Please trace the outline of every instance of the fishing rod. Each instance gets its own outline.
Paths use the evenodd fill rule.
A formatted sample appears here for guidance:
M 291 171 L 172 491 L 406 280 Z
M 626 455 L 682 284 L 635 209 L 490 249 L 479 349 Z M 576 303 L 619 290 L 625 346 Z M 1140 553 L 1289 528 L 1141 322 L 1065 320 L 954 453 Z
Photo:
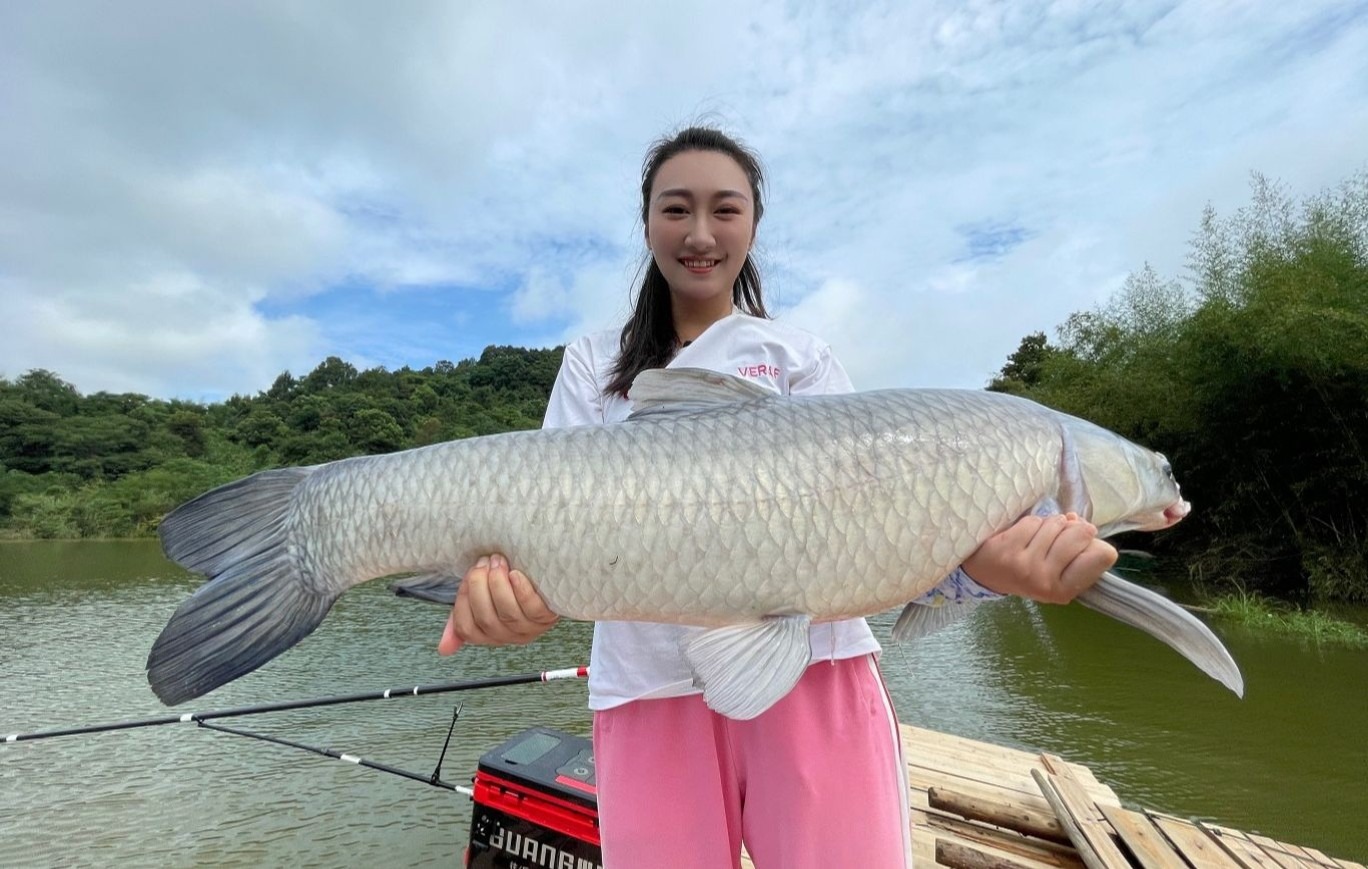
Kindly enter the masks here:
M 287 747 L 299 749 L 317 755 L 327 757 L 470 796 L 474 797 L 474 789 L 449 783 L 441 779 L 441 770 L 454 728 L 462 708 L 459 704 L 454 709 L 446 740 L 433 772 L 426 776 L 376 761 L 369 760 L 356 755 L 327 748 L 319 748 L 272 735 L 264 734 L 202 721 L 198 722 L 201 728 L 262 741 Z
M 64 736 L 96 733 L 193 722 L 202 727 L 205 721 L 280 711 L 427 695 L 588 677 L 588 666 L 569 668 L 474 680 L 423 685 L 352 694 L 209 711 L 144 719 L 7 735 L 0 742 L 6 744 Z

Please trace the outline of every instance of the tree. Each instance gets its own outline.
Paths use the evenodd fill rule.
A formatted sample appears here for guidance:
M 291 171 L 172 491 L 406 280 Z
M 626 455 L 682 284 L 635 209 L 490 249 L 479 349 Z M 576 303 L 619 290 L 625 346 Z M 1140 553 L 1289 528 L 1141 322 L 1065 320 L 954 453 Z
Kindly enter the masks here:
M 1023 338 L 1017 350 L 1010 355 L 1007 362 L 988 386 L 988 390 L 1020 394 L 1040 383 L 1045 364 L 1058 351 L 1049 345 L 1044 332 L 1035 332 Z
M 305 392 L 317 393 L 348 386 L 358 377 L 355 367 L 335 356 L 330 356 L 302 380 L 302 387 Z
M 69 415 L 75 412 L 76 407 L 80 400 L 80 395 L 72 384 L 62 380 L 53 372 L 43 369 L 33 369 L 18 378 L 15 384 L 17 397 L 39 409 L 60 415 Z
M 202 415 L 188 410 L 178 410 L 171 415 L 166 424 L 167 430 L 181 440 L 186 454 L 192 457 L 198 457 L 203 455 L 205 448 L 205 437 Z
M 287 427 L 277 415 L 267 410 L 256 408 L 251 411 L 246 418 L 237 425 L 235 434 L 237 439 L 250 446 L 273 446 L 287 431 Z
M 404 432 L 390 415 L 380 410 L 371 408 L 362 410 L 347 421 L 347 432 L 351 441 L 365 453 L 377 453 L 390 452 L 401 448 L 404 440 Z

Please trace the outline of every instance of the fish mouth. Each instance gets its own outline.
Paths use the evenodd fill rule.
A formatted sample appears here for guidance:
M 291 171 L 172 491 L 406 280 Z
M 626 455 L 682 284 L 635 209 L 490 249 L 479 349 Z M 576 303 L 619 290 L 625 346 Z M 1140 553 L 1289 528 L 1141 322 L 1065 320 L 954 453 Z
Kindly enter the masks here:
M 1136 514 L 1116 522 L 1099 527 L 1098 536 L 1104 539 L 1123 532 L 1132 531 L 1152 532 L 1167 529 L 1179 523 L 1191 510 L 1190 502 L 1179 500 L 1160 511 Z
M 1175 503 L 1164 510 L 1163 517 L 1166 523 L 1163 527 L 1170 527 L 1176 524 L 1191 512 L 1191 504 L 1184 500 L 1180 500 Z

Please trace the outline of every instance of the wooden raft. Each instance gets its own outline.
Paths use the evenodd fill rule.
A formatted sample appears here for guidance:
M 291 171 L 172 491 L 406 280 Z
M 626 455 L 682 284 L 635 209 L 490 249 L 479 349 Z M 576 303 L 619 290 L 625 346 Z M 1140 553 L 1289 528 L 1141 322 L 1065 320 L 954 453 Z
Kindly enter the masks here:
M 1115 793 L 1085 767 L 1049 754 L 1035 754 L 902 724 L 902 740 L 909 778 L 914 861 L 918 867 L 937 866 L 969 869 L 1217 869 L 1366 869 L 1361 864 L 1328 856 L 1319 851 L 1212 824 L 1190 821 L 1153 811 L 1123 809 Z M 743 854 L 742 866 L 754 868 Z

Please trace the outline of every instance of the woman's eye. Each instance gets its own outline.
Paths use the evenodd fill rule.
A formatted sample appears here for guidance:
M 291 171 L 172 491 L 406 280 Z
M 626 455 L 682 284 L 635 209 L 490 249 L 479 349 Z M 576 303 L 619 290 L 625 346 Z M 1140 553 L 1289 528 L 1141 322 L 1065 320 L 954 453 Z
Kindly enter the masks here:
M 672 205 L 670 206 L 666 206 L 663 210 L 664 213 L 674 215 L 683 214 L 687 213 L 684 207 L 677 205 Z

